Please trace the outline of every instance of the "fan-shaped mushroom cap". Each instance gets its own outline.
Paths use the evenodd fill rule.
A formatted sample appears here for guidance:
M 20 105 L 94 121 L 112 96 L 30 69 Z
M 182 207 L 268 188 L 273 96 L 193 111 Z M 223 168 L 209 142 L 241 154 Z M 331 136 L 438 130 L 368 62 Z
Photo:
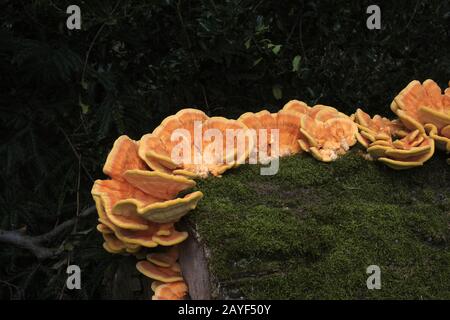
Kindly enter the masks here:
M 105 250 L 106 251 L 110 253 L 115 254 L 123 253 L 125 251 L 121 249 L 122 250 L 116 250 L 112 248 L 108 242 L 104 242 L 103 245 L 102 245 Z
M 317 159 L 321 161 L 328 162 L 336 160 L 338 156 L 343 154 L 352 146 L 356 143 L 358 129 L 355 123 L 348 117 L 343 114 L 338 112 L 333 108 L 321 105 L 312 108 L 309 114 L 303 115 L 300 122 L 300 131 L 304 138 L 298 141 L 301 148 L 310 153 Z M 320 119 L 327 119 L 324 121 L 316 120 L 317 114 Z M 322 116 L 319 115 L 323 112 Z M 313 114 L 313 118 L 310 114 Z
M 138 155 L 138 143 L 127 136 L 126 135 L 122 135 L 114 142 L 113 147 L 108 155 L 105 163 L 103 168 L 103 172 L 107 175 L 114 179 L 121 181 L 123 180 L 123 175 L 125 171 L 131 169 L 135 169 L 146 170 L 147 166 Z
M 147 230 L 133 230 L 125 229 L 117 227 L 113 227 L 115 236 L 120 240 L 128 245 L 130 244 L 138 246 L 144 246 L 142 247 L 152 248 L 158 246 L 158 243 L 154 241 L 154 239 L 160 231 L 161 226 L 157 224 L 151 224 Z M 108 223 L 105 221 L 101 220 L 102 223 Z
M 162 267 L 169 267 L 175 264 L 175 262 L 178 260 L 179 254 L 177 245 L 172 247 L 166 251 L 162 252 L 157 252 L 151 253 L 146 256 L 146 259 L 156 265 Z
M 366 113 L 362 110 L 358 108 L 354 115 L 354 120 L 357 125 L 360 132 L 356 135 L 358 142 L 362 145 L 367 149 L 372 142 L 379 140 L 383 140 L 390 141 L 394 135 L 395 136 L 403 137 L 407 134 L 406 129 L 399 121 L 395 120 L 390 120 L 386 118 L 376 115 L 372 118 Z
M 323 120 L 317 119 L 317 115 L 321 112 L 325 115 L 329 115 L 333 114 L 338 116 L 339 112 L 336 108 L 329 106 L 319 104 L 310 108 L 307 114 L 312 118 L 323 122 Z
M 99 224 L 98 224 L 96 228 L 97 230 L 98 231 L 103 234 L 112 234 L 113 232 L 114 231 L 110 229 L 110 228 L 105 225 L 101 223 Z
M 173 169 L 177 167 L 177 166 L 171 159 L 169 151 L 166 148 L 164 144 L 159 137 L 152 134 L 146 134 L 141 137 L 139 144 L 138 154 L 141 159 L 145 161 L 148 166 L 153 170 L 167 173 L 171 173 Z
M 131 211 L 123 212 L 119 212 L 122 214 L 113 214 L 113 208 L 115 207 L 116 203 L 123 199 L 130 199 L 134 198 L 147 199 L 149 196 L 125 182 L 113 180 L 96 180 L 94 184 L 91 192 L 93 196 L 98 196 L 101 200 L 104 212 L 106 215 L 114 224 L 123 228 L 134 230 L 145 230 L 148 228 L 146 220 L 142 217 Z M 151 198 L 153 202 L 157 202 L 157 198 Z
M 446 93 L 447 89 L 442 95 L 441 89 L 433 80 L 429 79 L 421 83 L 416 80 L 409 83 L 407 87 L 402 90 L 395 98 L 391 106 L 392 111 L 397 114 L 406 127 L 412 130 L 418 129 L 421 133 L 425 133 L 424 125 L 428 124 L 432 124 L 437 127 L 438 132 L 443 128 L 450 124 L 450 98 Z
M 184 231 L 182 232 L 177 231 L 174 229 L 172 229 L 169 235 L 157 235 L 153 237 L 153 240 L 158 244 L 164 246 L 170 246 L 178 244 L 182 242 L 187 239 L 188 235 L 188 233 Z
M 188 194 L 183 197 L 169 200 L 162 200 L 148 194 L 136 188 L 125 182 L 110 180 L 97 180 L 94 184 L 91 194 L 99 196 L 102 200 L 106 214 L 113 223 L 122 228 L 136 230 L 145 230 L 147 227 L 146 220 L 161 223 L 176 221 L 189 211 L 195 208 L 199 200 L 202 198 L 203 194 L 199 191 Z
M 249 147 L 241 147 L 243 151 L 238 153 L 239 149 L 237 145 L 239 139 L 231 137 L 228 141 L 227 136 L 234 130 L 235 132 L 240 130 L 246 132 L 247 128 L 243 123 L 221 117 L 208 117 L 202 111 L 194 109 L 183 109 L 176 114 L 167 118 L 155 129 L 151 135 L 146 135 L 142 137 L 139 150 L 139 156 L 152 168 L 159 171 L 170 170 L 175 174 L 190 177 L 205 177 L 209 174 L 218 175 L 244 161 L 248 154 Z M 247 137 L 246 142 L 250 146 L 253 142 L 251 137 Z M 227 147 L 227 142 L 234 142 L 234 145 Z
M 255 114 L 255 115 L 259 120 L 262 125 L 263 128 L 268 129 L 276 129 L 277 127 L 277 118 L 276 114 L 273 114 L 266 110 L 263 110 L 256 113 Z
M 160 281 L 154 280 L 156 281 L 152 281 L 151 286 L 152 291 L 155 292 L 156 288 L 161 285 L 165 283 Z
M 237 119 L 237 120 L 245 124 L 248 128 L 257 130 L 258 129 L 262 129 L 264 128 L 262 122 L 261 124 L 260 118 L 255 115 L 255 113 L 251 112 L 247 112 L 243 114 Z
M 181 191 L 194 187 L 196 182 L 185 177 L 177 176 L 157 171 L 131 170 L 127 170 L 123 175 L 124 179 L 132 185 L 145 193 L 157 198 L 166 200 L 175 198 Z
M 99 197 L 95 197 L 100 218 L 99 222 L 107 227 L 114 232 L 114 235 L 120 240 L 125 243 L 128 252 L 136 252 L 139 246 L 149 247 L 150 248 L 155 247 L 159 244 L 164 246 L 177 244 L 183 241 L 187 238 L 187 232 L 179 232 L 175 230 L 173 223 L 168 223 L 160 224 L 147 221 L 145 230 L 133 230 L 121 228 L 110 221 L 105 213 L 101 203 L 101 199 Z
M 116 252 L 121 252 L 125 251 L 126 247 L 125 243 L 120 240 L 113 234 L 108 234 L 102 233 L 103 237 L 108 248 L 109 249 Z
M 340 112 L 336 109 L 332 107 L 326 106 L 319 106 L 321 107 L 317 110 L 311 109 L 314 110 L 310 113 L 314 115 L 312 117 L 318 121 L 325 122 L 328 120 L 335 118 L 349 118 L 348 116 Z
M 423 165 L 423 162 L 417 161 L 406 161 L 394 160 L 389 158 L 383 157 L 377 159 L 391 168 L 397 170 L 403 170 L 418 167 Z
M 300 121 L 302 114 L 296 111 L 290 110 L 280 110 L 277 114 L 277 127 L 279 130 L 279 152 L 280 156 L 292 155 L 300 152 L 301 150 L 300 146 L 297 141 L 302 136 L 299 130 L 300 126 Z
M 423 165 L 423 163 L 430 159 L 434 153 L 434 148 L 435 144 L 433 139 L 423 134 L 418 130 L 415 130 L 403 138 L 395 141 L 383 140 L 376 140 L 370 144 L 367 150 L 372 157 L 394 169 L 398 170 L 412 168 Z
M 308 113 L 311 108 L 305 103 L 301 101 L 296 100 L 292 100 L 287 103 L 284 106 L 282 110 L 288 110 L 298 112 L 302 114 L 304 114 Z
M 185 298 L 187 294 L 188 289 L 186 283 L 183 281 L 177 281 L 179 282 L 165 283 L 158 282 L 157 285 L 152 285 L 152 289 L 154 288 L 154 294 L 151 300 L 181 300 Z
M 292 100 L 285 105 L 279 112 L 273 114 L 265 110 L 255 113 L 247 112 L 240 116 L 238 120 L 246 125 L 249 129 L 253 129 L 256 136 L 254 145 L 255 151 L 260 151 L 260 161 L 265 162 L 269 157 L 285 156 L 295 154 L 302 151 L 297 141 L 301 137 L 301 133 L 299 132 L 301 112 L 308 110 L 308 106 L 302 102 L 296 100 Z M 278 151 L 274 147 L 275 139 L 272 130 L 278 130 Z
M 178 270 L 174 271 L 171 267 L 167 267 L 169 268 L 157 266 L 149 261 L 143 260 L 144 261 L 139 261 L 136 265 L 137 270 L 146 276 L 152 279 L 160 281 L 166 283 L 181 281 L 183 280 L 181 274 Z

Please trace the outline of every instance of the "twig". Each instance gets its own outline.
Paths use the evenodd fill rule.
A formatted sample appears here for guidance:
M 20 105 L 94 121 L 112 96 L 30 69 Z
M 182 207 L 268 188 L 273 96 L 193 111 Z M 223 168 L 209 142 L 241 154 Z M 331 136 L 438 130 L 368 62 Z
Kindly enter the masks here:
M 57 248 L 49 248 L 43 245 L 43 243 L 51 240 L 67 229 L 75 225 L 78 217 L 86 217 L 87 216 L 96 210 L 95 206 L 91 206 L 79 214 L 79 216 L 68 220 L 62 223 L 50 231 L 38 236 L 31 236 L 25 235 L 22 231 L 14 230 L 0 230 L 0 242 L 11 244 L 20 247 L 24 248 L 32 252 L 40 260 L 52 257 L 56 255 L 61 251 Z
M 76 232 L 78 223 L 78 220 L 80 212 L 80 193 L 81 167 L 81 156 L 80 156 L 78 164 L 78 169 L 77 188 L 77 196 L 76 194 L 77 199 L 76 216 L 76 221 L 74 226 L 73 231 Z
M 206 106 L 207 110 L 209 110 L 209 106 L 207 97 L 206 92 L 206 90 L 203 84 L 201 84 L 202 94 L 203 92 L 204 99 Z
M 91 181 L 92 182 L 94 182 L 94 180 L 87 169 L 81 161 L 81 157 L 71 141 L 68 135 L 62 127 L 58 126 L 65 138 L 69 144 L 73 152 L 77 158 L 79 162 L 79 163 L 85 172 L 88 177 Z
M 403 31 L 407 30 L 410 24 L 416 15 L 418 7 L 420 2 L 422 1 L 418 0 L 415 5 L 413 13 L 410 18 L 405 27 L 403 30 Z
M 85 80 L 85 76 L 87 68 L 89 57 L 92 49 L 98 37 L 106 25 L 108 23 L 104 22 L 99 28 L 93 38 L 88 48 L 83 66 L 83 68 L 81 78 L 81 83 L 83 84 Z M 108 15 L 112 15 L 118 7 L 121 1 L 122 0 L 118 0 L 112 10 Z

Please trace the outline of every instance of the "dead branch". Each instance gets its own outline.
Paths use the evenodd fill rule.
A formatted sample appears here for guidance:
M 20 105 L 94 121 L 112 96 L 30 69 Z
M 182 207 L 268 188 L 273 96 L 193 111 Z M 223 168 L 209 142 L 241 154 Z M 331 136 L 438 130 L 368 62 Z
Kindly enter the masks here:
M 80 213 L 81 214 L 60 224 L 50 231 L 46 233 L 36 236 L 27 236 L 23 231 L 17 230 L 0 230 L 0 242 L 6 243 L 27 249 L 33 253 L 40 260 L 52 257 L 60 253 L 60 249 L 56 248 L 50 248 L 45 246 L 44 243 L 53 239 L 64 231 L 76 224 L 78 218 L 85 217 L 89 215 L 95 211 L 95 206 L 91 206 Z

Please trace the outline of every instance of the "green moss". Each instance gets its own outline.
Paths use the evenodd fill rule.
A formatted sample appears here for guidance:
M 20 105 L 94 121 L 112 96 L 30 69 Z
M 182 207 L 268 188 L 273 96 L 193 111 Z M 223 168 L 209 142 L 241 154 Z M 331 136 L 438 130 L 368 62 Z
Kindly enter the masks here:
M 449 245 L 450 171 L 442 155 L 437 155 L 423 167 L 406 171 L 395 171 L 377 163 L 363 160 L 357 149 L 332 164 L 318 163 L 307 154 L 281 159 L 279 173 L 273 176 L 261 176 L 257 165 L 245 165 L 228 172 L 221 178 L 210 178 L 197 183 L 205 196 L 195 211 L 189 215 L 211 252 L 210 269 L 220 284 L 222 297 L 258 299 L 292 299 L 329 298 L 334 299 L 355 298 L 362 299 L 385 298 L 450 298 L 450 254 Z M 381 267 L 382 290 L 368 290 L 366 286 L 366 268 L 373 264 Z

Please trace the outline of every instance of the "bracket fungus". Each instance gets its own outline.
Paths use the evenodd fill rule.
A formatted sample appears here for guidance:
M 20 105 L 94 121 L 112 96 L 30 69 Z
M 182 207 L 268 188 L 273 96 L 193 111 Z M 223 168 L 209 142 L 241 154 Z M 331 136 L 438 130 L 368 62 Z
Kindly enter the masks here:
M 354 115 L 354 120 L 358 127 L 360 131 L 356 135 L 358 141 L 362 145 L 367 149 L 370 143 L 374 142 L 376 140 L 389 140 L 392 136 L 403 137 L 408 134 L 408 129 L 404 127 L 402 123 L 398 120 L 390 120 L 386 118 L 376 115 L 372 118 L 366 113 L 362 110 L 358 108 Z
M 152 300 L 182 300 L 186 298 L 188 288 L 185 282 L 181 281 L 169 283 L 165 283 L 157 281 L 152 283 L 152 290 L 154 291 L 154 295 L 152 296 Z
M 167 171 L 150 171 L 145 161 L 139 157 L 139 142 L 133 140 L 126 136 L 120 136 L 115 142 L 104 164 L 103 172 L 112 179 L 106 180 L 95 180 L 91 193 L 95 202 L 99 218 L 97 229 L 102 235 L 104 240 L 103 247 L 108 253 L 139 255 L 143 248 L 153 248 L 159 246 L 173 246 L 185 240 L 188 236 L 187 232 L 178 232 L 173 224 L 189 211 L 194 209 L 203 195 L 199 190 L 186 194 L 187 190 L 192 188 L 196 185 L 195 181 L 182 176 L 176 176 Z M 174 263 L 171 267 L 172 272 L 180 274 L 179 266 Z M 180 294 L 181 290 L 177 289 L 175 293 Z M 158 297 L 168 296 L 161 293 Z M 182 193 L 183 197 L 177 197 Z M 182 281 L 180 277 L 176 279 Z
M 422 166 L 424 162 L 430 159 L 434 153 L 434 148 L 435 144 L 433 139 L 422 133 L 418 130 L 414 130 L 402 138 L 392 141 L 390 138 L 385 140 L 380 139 L 372 141 L 369 145 L 367 149 L 372 158 L 377 160 L 396 170 L 402 170 Z
M 293 108 L 284 108 L 275 113 L 271 113 L 265 109 L 256 113 L 248 112 L 243 114 L 237 120 L 244 124 L 253 131 L 255 139 L 252 152 L 259 155 L 260 162 L 264 163 L 272 157 L 293 155 L 302 151 L 297 142 L 300 137 L 299 127 L 300 123 L 301 113 Z M 278 145 L 274 142 L 278 138 Z
M 151 168 L 156 171 L 171 172 L 176 175 L 181 175 L 189 177 L 206 177 L 210 173 L 217 177 L 227 170 L 244 162 L 248 154 L 245 150 L 249 150 L 253 142 L 251 136 L 247 135 L 248 128 L 241 122 L 220 117 L 209 117 L 200 110 L 188 108 L 180 111 L 174 115 L 168 117 L 150 134 L 144 135 L 141 139 L 138 154 L 147 164 Z M 235 134 L 244 136 L 246 141 L 239 141 Z M 243 143 L 240 149 L 238 143 Z
M 351 118 L 331 107 L 322 105 L 317 105 L 309 109 L 307 113 L 301 116 L 300 127 L 300 131 L 302 135 L 298 142 L 300 146 L 303 150 L 312 154 L 318 161 L 328 162 L 336 160 L 341 155 L 345 154 L 356 142 L 356 136 L 358 129 L 356 125 Z
M 146 260 L 139 261 L 136 265 L 137 270 L 146 276 L 154 280 L 152 283 L 151 287 L 155 294 L 152 298 L 154 300 L 178 300 L 186 298 L 188 288 L 182 277 L 180 267 L 177 262 L 179 254 L 178 253 L 178 247 L 175 246 L 163 252 L 156 252 L 148 254 Z
M 371 158 L 379 161 L 394 169 L 399 170 L 407 169 L 422 166 L 424 162 L 430 159 L 434 153 L 435 147 L 434 140 L 419 130 L 409 131 L 402 123 L 397 120 L 392 120 L 376 115 L 372 118 L 366 113 L 358 108 L 353 119 L 357 124 L 360 131 L 356 136 L 361 145 L 365 147 Z
M 405 126 L 411 130 L 418 130 L 422 133 L 428 133 L 435 141 L 438 148 L 448 152 L 448 144 L 450 140 L 450 88 L 446 88 L 443 93 L 437 83 L 430 79 L 426 79 L 422 84 L 416 80 L 411 82 L 396 96 L 391 104 L 391 110 L 396 113 Z

